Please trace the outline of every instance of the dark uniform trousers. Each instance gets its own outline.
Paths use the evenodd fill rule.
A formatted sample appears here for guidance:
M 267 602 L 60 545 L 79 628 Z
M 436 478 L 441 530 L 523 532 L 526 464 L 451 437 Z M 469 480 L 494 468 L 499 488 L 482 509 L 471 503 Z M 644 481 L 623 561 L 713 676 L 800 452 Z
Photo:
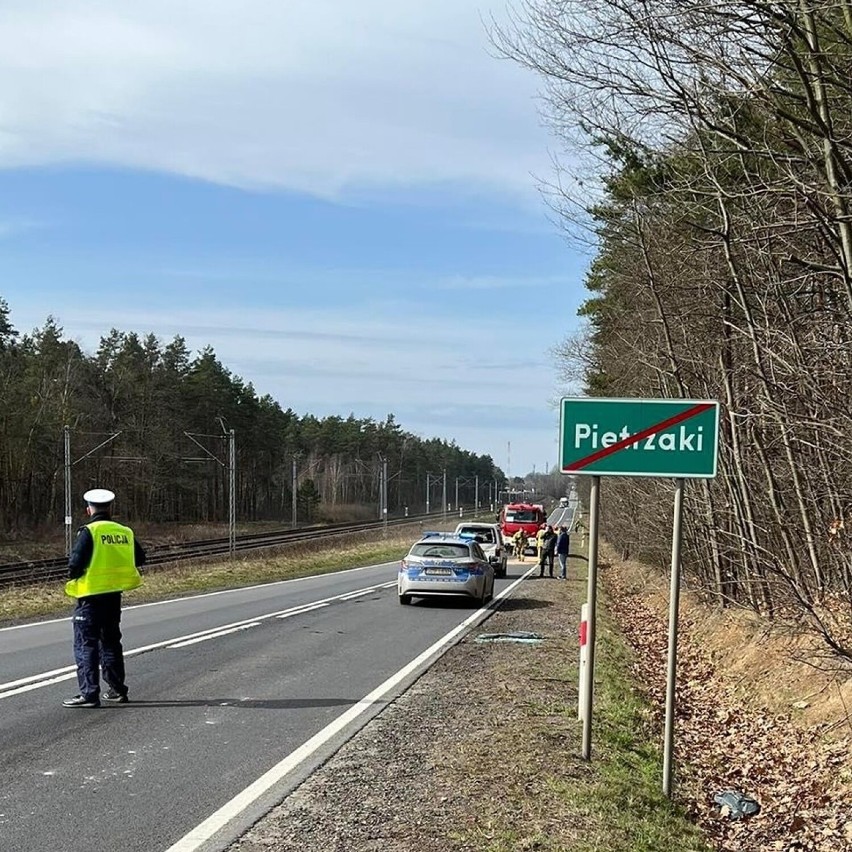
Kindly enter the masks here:
M 120 621 L 121 615 L 121 592 L 111 592 L 78 599 L 73 618 L 74 634 L 74 652 L 80 693 L 88 700 L 99 700 L 99 668 L 102 668 L 104 681 L 113 689 L 120 693 L 126 692 L 125 673 L 121 641 Z

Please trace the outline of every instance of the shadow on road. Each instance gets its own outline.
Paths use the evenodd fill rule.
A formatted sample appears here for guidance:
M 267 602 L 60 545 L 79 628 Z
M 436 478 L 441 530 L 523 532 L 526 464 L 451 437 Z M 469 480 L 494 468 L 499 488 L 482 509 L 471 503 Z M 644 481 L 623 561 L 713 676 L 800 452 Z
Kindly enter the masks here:
M 462 595 L 435 595 L 419 597 L 415 593 L 413 596 L 412 607 L 418 608 L 468 609 L 479 608 L 479 604 L 475 599 Z
M 126 704 L 116 706 L 123 710 L 131 709 L 197 707 L 209 707 L 265 709 L 273 710 L 345 706 L 357 704 L 359 699 L 340 698 L 290 699 L 199 698 L 180 700 L 132 700 Z

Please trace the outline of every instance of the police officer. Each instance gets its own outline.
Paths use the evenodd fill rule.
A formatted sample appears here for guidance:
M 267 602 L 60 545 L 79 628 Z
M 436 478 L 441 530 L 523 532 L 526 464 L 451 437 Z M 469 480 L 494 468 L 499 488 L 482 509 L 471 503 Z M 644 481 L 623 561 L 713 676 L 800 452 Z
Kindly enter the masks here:
M 128 699 L 120 626 L 122 592 L 138 587 L 143 582 L 137 567 L 145 563 L 145 554 L 130 528 L 112 520 L 111 511 L 116 494 L 106 489 L 91 489 L 84 494 L 89 522 L 80 528 L 68 562 L 69 578 L 64 591 L 77 600 L 73 618 L 74 649 L 80 693 L 74 697 L 63 701 L 63 706 L 73 708 L 99 708 L 101 698 L 112 703 L 126 703 Z M 100 691 L 100 668 L 107 687 L 101 697 Z

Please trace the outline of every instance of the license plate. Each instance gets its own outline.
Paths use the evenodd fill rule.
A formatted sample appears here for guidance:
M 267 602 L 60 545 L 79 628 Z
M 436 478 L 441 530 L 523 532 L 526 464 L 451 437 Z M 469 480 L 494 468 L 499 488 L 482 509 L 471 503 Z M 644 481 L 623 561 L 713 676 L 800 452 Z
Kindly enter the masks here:
M 453 573 L 451 569 L 447 568 L 428 568 L 425 570 L 425 574 L 430 575 L 450 575 Z

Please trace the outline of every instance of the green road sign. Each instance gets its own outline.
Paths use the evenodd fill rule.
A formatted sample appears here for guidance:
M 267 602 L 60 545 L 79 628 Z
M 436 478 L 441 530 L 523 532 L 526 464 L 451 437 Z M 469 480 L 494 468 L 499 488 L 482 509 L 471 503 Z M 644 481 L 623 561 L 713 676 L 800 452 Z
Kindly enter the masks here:
M 713 400 L 565 398 L 561 400 L 560 432 L 560 465 L 562 473 L 597 475 L 689 478 L 711 478 L 716 476 L 719 404 Z

